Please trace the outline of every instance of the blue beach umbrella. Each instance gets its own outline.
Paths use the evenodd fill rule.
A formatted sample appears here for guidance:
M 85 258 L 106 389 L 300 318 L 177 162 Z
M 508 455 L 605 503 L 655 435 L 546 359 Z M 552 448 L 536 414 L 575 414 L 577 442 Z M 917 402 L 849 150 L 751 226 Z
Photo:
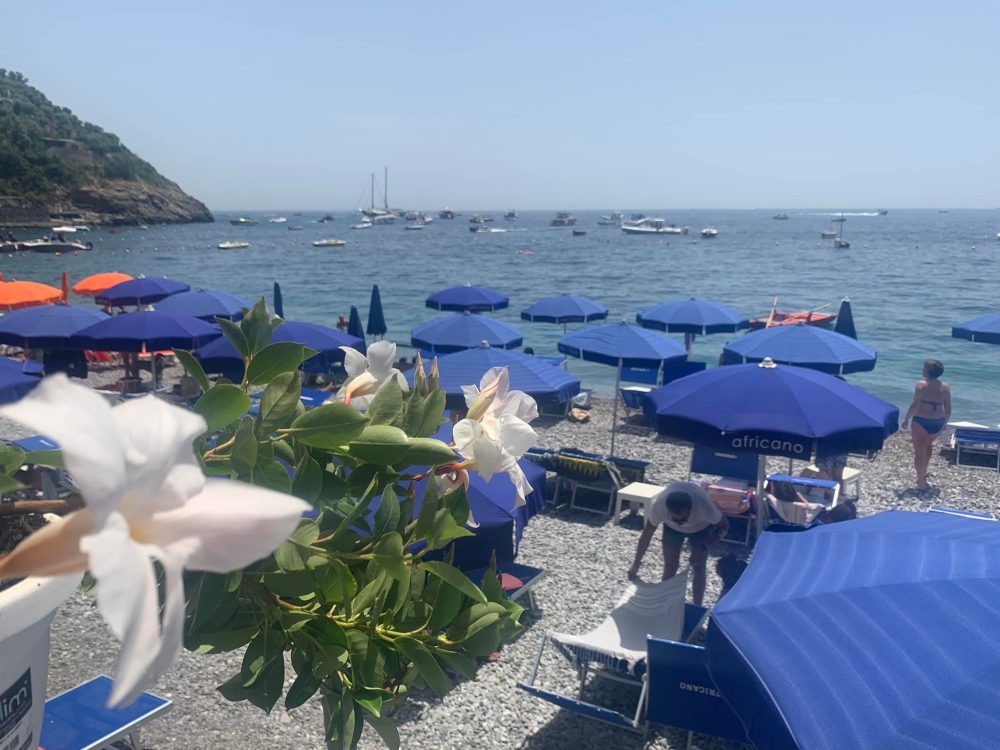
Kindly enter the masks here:
M 479 347 L 441 356 L 439 361 L 440 387 L 445 391 L 448 408 L 466 409 L 462 386 L 478 385 L 483 375 L 493 367 L 508 367 L 510 389 L 523 391 L 540 403 L 564 403 L 580 391 L 580 381 L 561 368 L 553 366 L 533 356 L 489 347 Z M 413 371 L 409 370 L 405 375 L 412 386 Z
M 134 306 L 155 303 L 171 295 L 190 290 L 190 286 L 185 283 L 163 277 L 158 278 L 150 277 L 138 277 L 115 285 L 95 297 L 97 304 L 116 307 Z
M 499 310 L 509 306 L 509 296 L 490 288 L 474 286 L 468 284 L 451 287 L 436 292 L 428 297 L 426 301 L 426 306 L 433 309 L 445 311 L 467 311 L 474 312 Z
M 356 306 L 352 305 L 350 309 L 349 322 L 347 333 L 352 336 L 358 339 L 362 342 L 359 349 L 362 353 L 366 353 L 365 331 L 361 321 L 359 312 Z
M 87 327 L 108 318 L 105 313 L 91 308 L 84 308 L 65 305 L 44 305 L 14 311 L 6 314 L 0 320 L 0 343 L 31 349 L 68 349 L 70 337 Z
M 11 403 L 17 401 L 28 393 L 41 382 L 41 378 L 25 373 L 23 362 L 4 357 L 0 361 L 0 404 Z
M 618 395 L 623 367 L 661 370 L 664 365 L 685 360 L 687 355 L 685 349 L 674 341 L 660 334 L 623 322 L 582 329 L 562 337 L 558 343 L 558 351 L 569 356 L 616 367 L 616 380 L 614 393 L 611 444 L 611 455 L 614 455 L 617 421 Z
M 215 326 L 189 315 L 155 311 L 140 311 L 110 317 L 83 329 L 70 338 L 72 348 L 99 351 L 134 352 L 179 349 L 191 350 L 221 336 L 220 330 Z
M 236 321 L 243 317 L 243 308 L 253 307 L 247 301 L 226 293 L 214 291 L 199 290 L 178 293 L 170 296 L 156 304 L 156 311 L 186 314 L 205 320 L 211 321 L 218 317 Z
M 368 334 L 380 338 L 387 334 L 387 328 L 379 288 L 377 284 L 372 287 L 366 332 Z
M 952 328 L 952 336 L 976 342 L 981 342 L 993 344 L 1000 344 L 1000 313 L 991 313 L 966 322 Z
M 567 323 L 580 322 L 587 322 L 606 319 L 608 315 L 608 309 L 591 299 L 583 296 L 559 295 L 540 300 L 527 308 L 521 311 L 521 319 L 532 322 L 540 322 L 562 324 L 565 332 Z
M 743 722 L 753 747 L 779 750 L 855 748 L 859 749 L 996 748 L 1000 727 L 997 709 L 1000 680 L 1000 522 L 947 514 L 890 511 L 848 522 L 822 526 L 800 533 L 764 534 L 744 575 L 713 611 L 706 652 L 711 679 Z
M 273 287 L 273 311 L 276 316 L 280 318 L 284 318 L 283 297 L 279 283 L 275 280 Z
M 437 318 L 411 329 L 411 345 L 415 348 L 435 354 L 446 354 L 478 347 L 484 341 L 492 348 L 508 349 L 520 346 L 523 342 L 522 336 L 516 328 L 492 318 L 466 313 Z
M 749 320 L 740 313 L 716 302 L 691 298 L 667 302 L 648 309 L 636 315 L 636 321 L 641 327 L 668 332 L 703 335 L 738 331 L 749 327 Z
M 837 375 L 869 371 L 876 367 L 877 353 L 872 349 L 847 336 L 828 330 L 803 324 L 792 326 L 779 326 L 757 330 L 727 343 L 723 350 L 724 364 L 758 363 L 768 356 L 776 363 L 794 365 Z

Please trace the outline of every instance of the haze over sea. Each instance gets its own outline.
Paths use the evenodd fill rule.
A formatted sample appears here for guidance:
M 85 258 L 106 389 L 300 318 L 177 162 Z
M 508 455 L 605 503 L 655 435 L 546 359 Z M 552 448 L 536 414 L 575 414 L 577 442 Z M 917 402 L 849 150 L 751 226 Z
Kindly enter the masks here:
M 554 355 L 563 326 L 522 322 L 518 312 L 540 298 L 561 293 L 588 295 L 610 308 L 609 322 L 634 321 L 636 313 L 663 301 L 694 296 L 722 302 L 750 316 L 766 315 L 776 295 L 782 310 L 810 309 L 828 304 L 834 312 L 842 296 L 851 298 L 859 339 L 879 351 L 875 371 L 849 376 L 848 380 L 905 409 L 925 357 L 941 358 L 954 394 L 954 418 L 1000 423 L 999 348 L 951 338 L 950 326 L 1000 308 L 999 210 L 893 210 L 881 217 L 872 209 L 845 209 L 844 235 L 851 249 L 837 250 L 819 235 L 841 209 L 788 210 L 789 221 L 773 221 L 776 210 L 662 210 L 629 208 L 691 228 L 691 235 L 663 237 L 625 236 L 617 226 L 597 226 L 600 212 L 573 212 L 586 236 L 573 237 L 570 228 L 549 228 L 553 211 L 521 212 L 517 221 L 503 221 L 503 210 L 463 211 L 455 221 L 436 220 L 420 232 L 405 230 L 403 221 L 362 231 L 350 230 L 359 214 L 337 211 L 334 223 L 317 223 L 320 213 L 287 211 L 216 214 L 217 223 L 94 231 L 76 236 L 94 242 L 93 252 L 61 257 L 28 253 L 3 258 L 0 266 L 6 277 L 39 281 L 58 286 L 61 271 L 68 270 L 72 282 L 92 273 L 111 270 L 179 279 L 199 288 L 227 291 L 252 301 L 264 294 L 270 305 L 273 281 L 281 282 L 286 318 L 333 325 L 355 303 L 365 321 L 372 283 L 379 283 L 391 340 L 408 344 L 412 326 L 442 314 L 423 305 L 430 291 L 465 282 L 494 287 L 511 295 L 510 308 L 491 314 L 518 327 L 537 354 Z M 609 394 L 614 382 L 613 368 L 571 360 L 568 369 L 597 391 Z M 698 338 L 692 357 L 714 364 L 730 333 Z M 472 234 L 467 219 L 476 212 L 497 218 L 489 227 L 508 231 Z M 313 248 L 311 241 L 331 236 L 348 241 L 346 248 Z M 250 249 L 221 251 L 215 245 L 226 240 L 246 240 Z M 243 214 L 261 220 L 256 226 L 231 226 L 228 220 Z M 698 233 L 707 225 L 719 228 L 718 238 L 704 241 Z M 268 216 L 288 216 L 288 224 L 267 224 Z M 302 225 L 302 231 L 288 231 L 288 225 Z M 21 230 L 19 240 L 34 234 Z

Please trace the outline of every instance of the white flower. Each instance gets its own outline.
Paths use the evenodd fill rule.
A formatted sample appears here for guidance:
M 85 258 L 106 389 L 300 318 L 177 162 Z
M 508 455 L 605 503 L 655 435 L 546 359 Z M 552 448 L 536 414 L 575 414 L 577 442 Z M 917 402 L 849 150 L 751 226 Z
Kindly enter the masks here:
M 85 507 L 66 516 L 63 522 L 46 526 L 30 536 L 0 563 L 0 579 L 28 575 L 55 576 L 89 570 L 96 580 L 98 608 L 122 644 L 109 705 L 128 704 L 172 665 L 181 648 L 185 601 L 182 578 L 183 568 L 221 573 L 241 568 L 269 554 L 294 531 L 307 504 L 293 497 L 236 481 L 206 480 L 192 451 L 192 441 L 207 428 L 202 417 L 150 396 L 111 408 L 101 396 L 82 386 L 71 384 L 63 374 L 46 378 L 29 396 L 0 410 L 0 414 L 15 419 L 58 441 L 68 470 L 84 497 Z M 154 561 L 161 563 L 165 578 L 165 596 L 161 622 Z
M 345 353 L 344 366 L 349 376 L 337 396 L 347 403 L 351 403 L 360 408 L 366 408 L 381 386 L 393 377 L 404 391 L 408 390 L 406 379 L 399 370 L 394 367 L 396 359 L 396 343 L 379 340 L 367 348 L 367 356 L 350 347 L 340 347 Z
M 516 460 L 536 441 L 537 435 L 526 422 L 538 416 L 535 400 L 520 391 L 509 391 L 509 374 L 506 368 L 493 368 L 484 375 L 478 389 L 473 386 L 463 387 L 469 408 L 468 417 L 454 425 L 453 434 L 456 448 L 465 460 L 471 462 L 488 483 L 496 473 L 506 472 L 516 488 L 516 508 L 524 505 L 526 496 L 531 493 L 531 487 Z

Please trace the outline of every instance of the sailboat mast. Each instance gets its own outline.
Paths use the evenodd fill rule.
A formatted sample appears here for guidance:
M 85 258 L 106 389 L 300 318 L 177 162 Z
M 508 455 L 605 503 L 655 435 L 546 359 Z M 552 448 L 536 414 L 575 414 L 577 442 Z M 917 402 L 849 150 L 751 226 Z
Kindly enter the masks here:
M 384 201 L 385 203 L 384 208 L 388 213 L 388 172 L 387 165 L 384 169 Z
M 371 173 L 371 209 L 374 209 L 374 200 L 375 182 L 374 173 Z

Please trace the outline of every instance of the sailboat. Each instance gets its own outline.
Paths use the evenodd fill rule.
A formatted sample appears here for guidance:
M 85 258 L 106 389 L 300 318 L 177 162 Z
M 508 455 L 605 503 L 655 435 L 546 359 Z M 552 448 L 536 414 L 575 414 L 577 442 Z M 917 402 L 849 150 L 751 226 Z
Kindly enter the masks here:
M 384 191 L 384 208 L 375 208 L 375 173 L 371 173 L 371 200 L 370 207 L 360 209 L 368 221 L 375 224 L 381 224 L 394 223 L 396 216 L 396 212 L 389 209 L 387 194 L 387 167 L 385 168 Z
M 834 247 L 837 249 L 846 249 L 850 248 L 850 243 L 843 239 L 843 229 L 845 220 L 842 214 L 840 218 L 839 231 L 837 236 L 834 241 Z

